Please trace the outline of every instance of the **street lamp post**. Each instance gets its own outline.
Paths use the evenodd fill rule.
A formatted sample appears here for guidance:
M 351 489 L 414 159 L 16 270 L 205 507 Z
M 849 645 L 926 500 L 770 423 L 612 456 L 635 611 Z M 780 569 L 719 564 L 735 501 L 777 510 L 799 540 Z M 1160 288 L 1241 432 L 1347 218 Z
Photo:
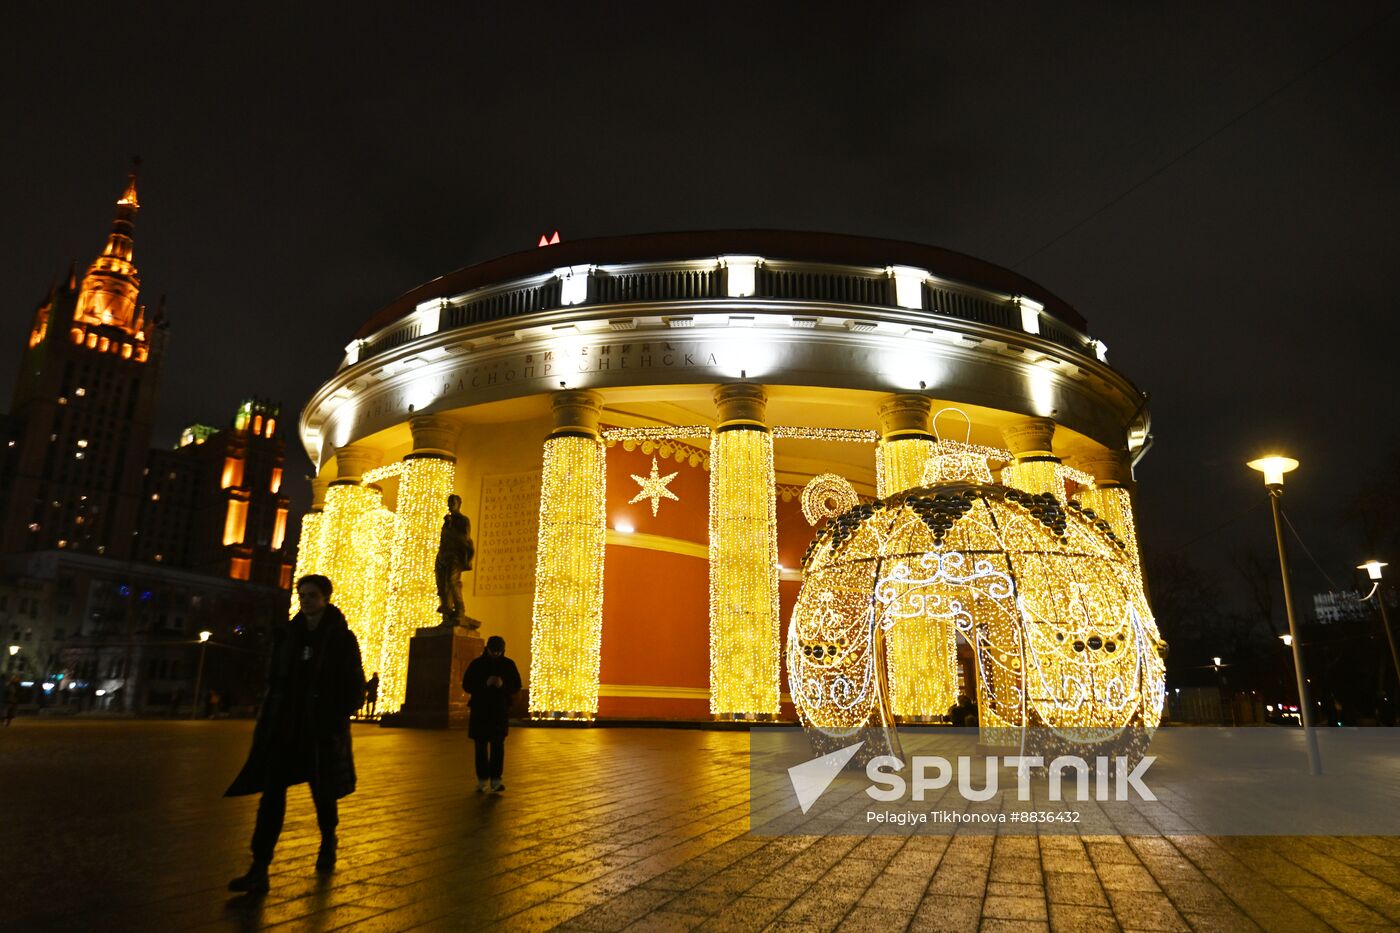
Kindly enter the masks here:
M 1302 727 L 1305 735 L 1311 775 L 1322 775 L 1322 767 L 1318 742 L 1312 722 L 1312 712 L 1292 597 L 1290 572 L 1282 526 L 1279 501 L 1283 492 L 1284 474 L 1297 468 L 1299 464 L 1295 459 L 1277 456 L 1272 456 L 1248 462 L 1247 466 L 1263 473 L 1270 501 L 1280 565 L 1285 605 L 1297 681 Z
M 200 651 L 194 694 L 192 701 L 192 709 L 191 718 L 197 718 L 202 688 L 202 677 L 208 640 L 212 636 L 212 631 L 204 630 L 199 633 Z
M 1382 585 L 1382 570 L 1389 564 L 1375 560 L 1369 560 L 1356 568 L 1366 571 L 1369 579 L 1373 582 L 1373 593 L 1366 598 L 1374 597 L 1378 605 L 1382 624 L 1387 640 L 1397 676 L 1397 688 L 1400 688 L 1400 656 L 1397 652 L 1396 643 L 1388 619 Z

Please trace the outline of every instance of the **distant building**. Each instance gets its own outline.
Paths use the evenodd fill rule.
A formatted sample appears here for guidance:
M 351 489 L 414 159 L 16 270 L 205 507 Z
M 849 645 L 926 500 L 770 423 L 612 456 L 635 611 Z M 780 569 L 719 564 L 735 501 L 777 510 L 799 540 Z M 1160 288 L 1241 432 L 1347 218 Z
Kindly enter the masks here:
M 54 285 L 35 311 L 10 410 L 4 465 L 3 523 L 0 527 L 0 553 L 62 549 L 123 559 L 131 554 L 146 456 L 149 448 L 167 325 L 161 310 L 150 316 L 139 302 L 139 275 L 133 260 L 134 223 L 139 207 L 134 174 L 116 204 L 116 216 L 104 248 L 79 284 L 73 271 L 63 285 Z
M 294 552 L 287 530 L 294 523 L 282 485 L 284 447 L 276 405 L 256 398 L 245 401 L 225 429 L 195 423 L 184 430 L 175 449 L 150 448 L 168 322 L 161 309 L 150 315 L 140 301 L 140 279 L 133 257 L 138 188 L 132 174 L 117 202 L 115 219 L 104 248 L 80 282 L 74 272 L 51 289 L 35 310 L 13 401 L 0 440 L 0 665 L 28 685 L 28 701 L 51 708 L 189 712 L 201 653 L 206 659 L 199 692 L 218 692 L 226 707 L 255 704 L 269 627 L 287 616 Z M 197 636 L 210 631 L 207 647 Z
M 243 402 L 228 427 L 219 431 L 196 424 L 182 432 L 180 445 L 172 450 L 151 450 L 143 483 L 136 549 L 137 559 L 287 589 L 291 585 L 292 559 L 286 547 L 290 501 L 281 493 L 285 458 L 285 440 L 279 429 L 279 407 L 265 400 L 249 399 Z
M 1315 594 L 1313 598 L 1315 619 L 1320 623 L 1331 623 L 1345 621 L 1353 621 L 1368 618 L 1369 612 L 1368 607 L 1362 602 L 1360 594 L 1354 591 L 1332 591 L 1325 593 Z

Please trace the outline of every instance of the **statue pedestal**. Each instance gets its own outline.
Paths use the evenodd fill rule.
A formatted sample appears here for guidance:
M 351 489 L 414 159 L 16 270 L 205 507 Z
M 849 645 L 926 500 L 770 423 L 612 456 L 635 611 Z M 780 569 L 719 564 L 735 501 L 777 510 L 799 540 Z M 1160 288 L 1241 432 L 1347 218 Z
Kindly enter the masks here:
M 467 695 L 460 689 L 465 668 L 484 651 L 484 642 L 477 630 L 458 625 L 419 628 L 410 640 L 405 703 L 398 713 L 385 718 L 384 724 L 411 728 L 464 729 L 468 724 Z

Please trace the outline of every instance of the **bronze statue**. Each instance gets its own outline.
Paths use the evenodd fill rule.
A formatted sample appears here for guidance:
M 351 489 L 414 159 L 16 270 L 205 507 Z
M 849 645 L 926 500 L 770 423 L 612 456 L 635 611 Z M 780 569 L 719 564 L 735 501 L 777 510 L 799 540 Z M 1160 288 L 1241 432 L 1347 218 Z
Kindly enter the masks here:
M 448 512 L 444 517 L 434 569 L 439 599 L 438 612 L 442 614 L 442 625 L 447 627 L 463 624 L 475 629 L 479 623 L 466 617 L 462 595 L 461 572 L 471 569 L 475 549 L 470 534 L 470 523 L 468 518 L 460 513 L 461 498 L 454 494 L 448 497 Z

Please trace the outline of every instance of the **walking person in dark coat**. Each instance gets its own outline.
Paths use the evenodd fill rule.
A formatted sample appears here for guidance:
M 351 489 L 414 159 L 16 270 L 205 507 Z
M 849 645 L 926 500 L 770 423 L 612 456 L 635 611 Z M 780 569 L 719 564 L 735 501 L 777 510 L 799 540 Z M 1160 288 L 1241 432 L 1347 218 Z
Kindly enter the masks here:
M 268 870 L 285 816 L 287 787 L 301 783 L 309 783 L 322 838 L 315 870 L 324 874 L 334 870 L 337 843 L 338 799 L 353 792 L 356 780 L 352 756 L 349 718 L 361 707 L 365 685 L 358 642 L 339 609 L 329 604 L 332 582 L 323 575 L 306 575 L 296 584 L 301 610 L 288 624 L 275 627 L 268 687 L 246 763 L 225 796 L 261 794 L 251 846 L 253 859 L 249 872 L 230 882 L 229 890 L 262 893 L 269 889 Z
M 462 689 L 471 695 L 468 703 L 470 710 L 469 737 L 475 741 L 475 767 L 478 780 L 477 792 L 484 792 L 489 780 L 492 791 L 504 791 L 503 780 L 504 744 L 508 729 L 509 712 L 514 694 L 521 689 L 521 679 L 514 661 L 505 656 L 505 642 L 502 637 L 493 635 L 487 640 L 484 653 L 469 664 L 463 676 Z

